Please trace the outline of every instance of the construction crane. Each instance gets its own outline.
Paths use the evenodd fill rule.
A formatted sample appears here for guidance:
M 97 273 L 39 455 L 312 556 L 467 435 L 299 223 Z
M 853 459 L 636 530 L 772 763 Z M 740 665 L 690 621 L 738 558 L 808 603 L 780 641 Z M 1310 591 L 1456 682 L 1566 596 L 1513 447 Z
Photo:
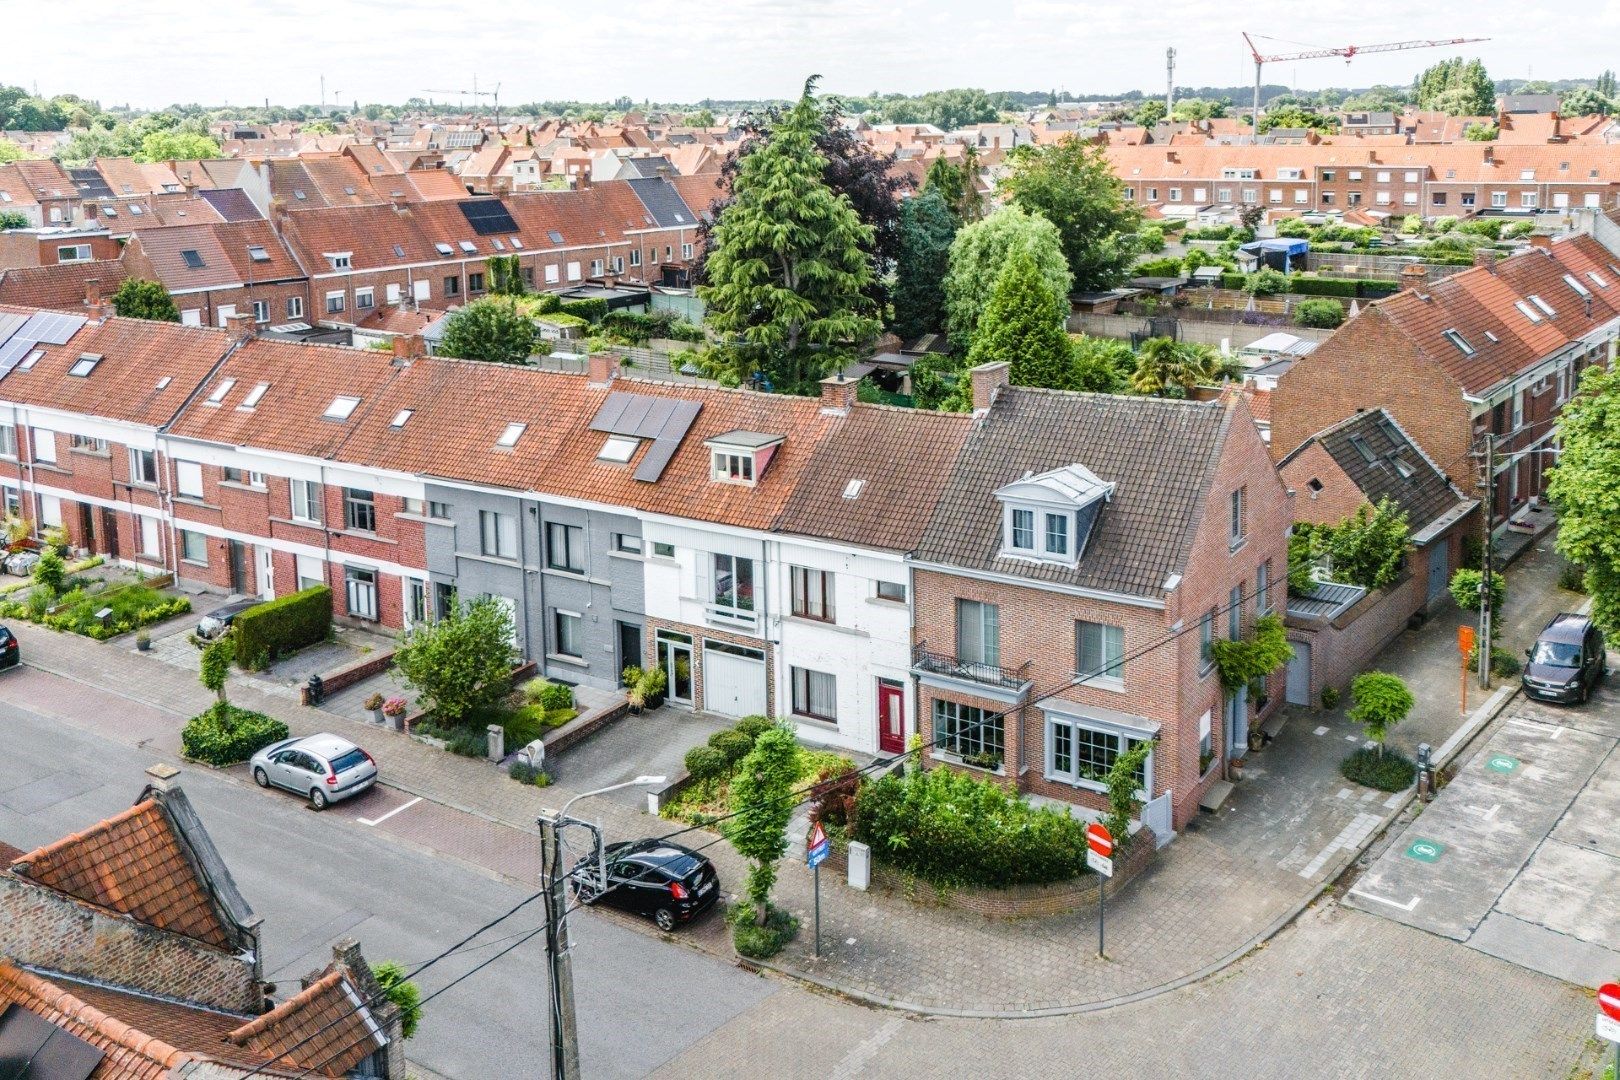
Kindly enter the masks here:
M 1276 55 L 1262 55 L 1247 32 L 1243 32 L 1242 36 L 1248 47 L 1255 65 L 1255 88 L 1251 120 L 1255 134 L 1259 132 L 1258 124 L 1261 101 L 1262 72 L 1263 64 L 1332 57 L 1342 57 L 1348 64 L 1356 55 L 1448 46 L 1491 40 L 1487 38 L 1459 38 L 1439 40 L 1416 40 L 1368 45 L 1349 45 L 1344 47 L 1315 49 L 1292 54 Z
M 499 95 L 502 83 L 497 83 L 493 91 L 478 90 L 476 76 L 474 76 L 472 90 L 424 90 L 422 93 L 479 97 L 487 96 L 493 98 L 494 126 L 499 128 Z

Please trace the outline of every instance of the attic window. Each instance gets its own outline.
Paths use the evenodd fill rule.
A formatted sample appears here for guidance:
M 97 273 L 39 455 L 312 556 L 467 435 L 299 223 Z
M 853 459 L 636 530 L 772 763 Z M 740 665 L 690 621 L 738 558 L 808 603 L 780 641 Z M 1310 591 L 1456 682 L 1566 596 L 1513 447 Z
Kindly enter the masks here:
M 1466 356 L 1473 356 L 1477 350 L 1455 329 L 1448 329 L 1443 332 L 1443 336 L 1460 351 Z
M 1415 469 L 1401 454 L 1397 453 L 1391 456 L 1391 462 L 1396 470 L 1402 478 L 1409 479 L 1415 475 Z
M 1556 316 L 1556 311 L 1544 300 L 1538 295 L 1533 294 L 1529 296 L 1529 301 L 1542 311 L 1546 316 L 1551 317 Z
M 766 470 L 774 454 L 784 441 L 783 436 L 737 429 L 715 437 L 704 444 L 711 450 L 711 480 L 722 483 L 731 483 L 753 486 Z
M 28 353 L 26 357 L 19 363 L 18 370 L 30 370 L 45 354 L 43 349 L 34 349 Z
M 348 396 L 337 396 L 329 405 L 322 415 L 326 418 L 345 420 L 351 415 L 360 402 L 360 398 Z
M 356 193 L 355 187 L 345 185 L 344 190 L 345 194 L 353 197 Z
M 448 243 L 440 242 L 436 242 L 434 246 L 437 252 L 442 255 L 447 256 L 453 255 L 454 249 Z
M 846 485 L 843 491 L 843 498 L 853 500 L 858 498 L 866 482 L 864 479 L 851 479 Z
M 85 353 L 81 355 L 70 368 L 68 373 L 70 376 L 85 377 L 90 375 L 102 358 L 100 354 Z
M 164 376 L 159 379 L 155 387 L 155 389 L 160 391 L 168 387 L 172 380 L 171 376 Z
M 207 403 L 213 405 L 219 405 L 234 386 L 237 381 L 233 378 L 225 378 L 207 398 Z
M 617 435 L 612 435 L 604 443 L 597 456 L 598 460 L 622 464 L 627 463 L 640 445 L 640 439 Z
M 139 204 L 131 204 L 129 208 L 132 215 L 138 216 L 144 213 L 143 207 Z
M 522 250 L 524 246 L 520 238 L 516 236 L 509 237 L 510 246 L 516 250 Z
M 496 444 L 498 448 L 511 448 L 516 444 L 526 429 L 526 423 L 514 422 L 507 424 Z
M 1529 320 L 1533 324 L 1543 321 L 1542 317 L 1533 309 L 1529 305 L 1522 301 L 1515 301 L 1514 305 L 1517 310 Z
M 187 268 L 196 269 L 204 268 L 206 264 L 198 251 L 191 249 L 185 249 L 179 252 Z
M 116 208 L 110 205 L 102 207 L 102 212 L 105 217 L 115 218 L 118 216 Z
M 1002 532 L 1000 556 L 1075 565 L 1083 553 L 1098 516 L 1116 488 L 1079 464 L 1072 464 L 1037 475 L 1028 472 L 1022 479 L 996 490 L 995 497 L 1002 505 Z
M 352 253 L 348 252 L 339 252 L 335 253 L 327 253 L 327 258 L 329 259 L 334 270 L 346 270 L 351 269 L 352 263 Z
M 413 415 L 415 410 L 409 409 L 400 409 L 394 416 L 390 422 L 390 427 L 397 430 L 403 428 Z
M 300 201 L 304 201 L 307 200 L 307 195 L 305 191 L 301 189 L 294 189 L 294 198 Z
M 476 253 L 478 249 L 475 243 L 467 240 L 459 241 L 459 248 L 465 253 Z
M 1498 343 L 1500 339 L 1492 332 L 1487 330 L 1485 332 L 1485 336 L 1491 343 Z
M 493 237 L 490 241 L 495 251 L 504 251 L 505 247 L 504 242 L 498 237 Z
M 1370 464 L 1377 460 L 1377 456 L 1361 435 L 1351 435 L 1349 440 L 1352 446 L 1365 461 Z
M 1319 493 L 1325 488 L 1320 479 L 1314 477 L 1307 481 L 1307 487 L 1314 493 Z
M 251 389 L 238 407 L 244 410 L 250 410 L 255 408 L 269 388 L 270 384 L 266 382 L 260 382 Z
M 255 262 L 266 262 L 270 261 L 270 257 L 266 249 L 261 245 L 249 245 L 247 250 L 251 260 Z
M 1608 281 L 1595 271 L 1588 271 L 1587 276 L 1598 288 L 1603 289 L 1608 288 Z
M 402 259 L 406 257 L 403 245 L 395 244 L 392 249 L 395 256 Z
M 565 243 L 563 236 L 558 230 L 548 230 L 548 237 L 551 243 L 558 245 Z
M 1587 287 L 1581 283 L 1572 275 L 1567 273 L 1562 276 L 1562 280 L 1583 299 L 1589 299 L 1593 296 L 1591 292 Z

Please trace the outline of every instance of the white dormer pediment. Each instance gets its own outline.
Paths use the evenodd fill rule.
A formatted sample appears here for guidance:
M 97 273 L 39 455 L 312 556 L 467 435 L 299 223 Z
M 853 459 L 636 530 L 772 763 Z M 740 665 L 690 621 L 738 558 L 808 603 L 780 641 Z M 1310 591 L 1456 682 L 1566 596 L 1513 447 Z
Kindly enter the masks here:
M 1102 480 L 1084 466 L 1077 463 L 1039 474 L 1028 473 L 1022 478 L 997 490 L 994 496 L 1003 501 L 1020 501 L 1077 508 L 1100 498 L 1110 498 L 1116 485 Z
M 1116 484 L 1102 480 L 1084 466 L 1076 463 L 1039 474 L 1027 473 L 1022 478 L 995 491 L 995 496 L 1002 505 L 1002 531 L 1001 557 L 1075 566 L 1083 553 L 1090 534 L 1103 505 L 1112 497 Z

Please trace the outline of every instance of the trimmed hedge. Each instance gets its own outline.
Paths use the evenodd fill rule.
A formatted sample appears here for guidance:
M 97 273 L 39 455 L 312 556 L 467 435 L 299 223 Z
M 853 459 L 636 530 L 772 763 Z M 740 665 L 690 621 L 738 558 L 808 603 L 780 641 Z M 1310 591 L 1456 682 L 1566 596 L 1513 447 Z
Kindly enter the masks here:
M 263 603 L 240 613 L 233 622 L 236 664 L 246 670 L 261 668 L 281 655 L 326 639 L 332 625 L 332 595 L 329 586 L 320 585 Z
M 217 703 L 190 719 L 182 729 L 182 752 L 185 757 L 218 767 L 224 767 L 245 761 L 263 747 L 287 738 L 289 733 L 286 724 L 269 716 L 223 703 Z
M 608 313 L 608 304 L 606 300 L 596 299 L 581 299 L 562 302 L 559 309 L 564 314 L 575 315 L 593 322 L 598 321 Z
M 1350 754 L 1341 764 L 1340 772 L 1349 780 L 1377 790 L 1394 793 L 1404 791 L 1414 783 L 1416 776 L 1416 765 L 1412 760 L 1393 750 L 1386 748 L 1381 758 L 1376 750 L 1363 747 Z
M 1290 278 L 1289 291 L 1295 294 L 1352 298 L 1358 296 L 1358 284 L 1357 280 L 1323 278 L 1295 275 Z

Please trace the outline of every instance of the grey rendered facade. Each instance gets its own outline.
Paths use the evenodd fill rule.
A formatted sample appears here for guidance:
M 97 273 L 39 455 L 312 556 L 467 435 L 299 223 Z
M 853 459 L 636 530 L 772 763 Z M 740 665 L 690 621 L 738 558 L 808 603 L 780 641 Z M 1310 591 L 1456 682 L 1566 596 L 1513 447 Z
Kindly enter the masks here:
M 512 610 L 519 650 L 553 680 L 607 689 L 617 686 L 623 666 L 641 663 L 645 625 L 642 539 L 639 521 L 632 516 L 567 505 L 487 488 L 429 483 L 425 493 L 437 516 L 426 535 L 426 557 L 437 609 L 451 590 L 465 597 L 491 595 L 504 598 Z

